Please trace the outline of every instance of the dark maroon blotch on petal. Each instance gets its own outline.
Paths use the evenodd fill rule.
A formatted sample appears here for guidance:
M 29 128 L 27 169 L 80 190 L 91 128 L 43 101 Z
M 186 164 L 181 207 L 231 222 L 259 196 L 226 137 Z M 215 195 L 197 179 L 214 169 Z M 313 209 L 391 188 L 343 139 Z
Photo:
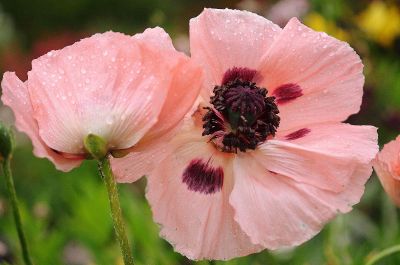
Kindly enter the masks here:
M 182 182 L 186 184 L 189 190 L 205 194 L 212 194 L 217 192 L 221 190 L 223 185 L 224 176 L 224 172 L 222 167 L 214 167 L 210 164 L 210 160 L 205 162 L 201 159 L 193 159 L 189 164 L 183 173 Z
M 222 81 L 221 85 L 225 85 L 228 83 L 237 79 L 241 79 L 243 81 L 255 81 L 252 79 L 254 79 L 258 71 L 247 68 L 241 67 L 233 67 L 226 71 L 222 79 Z
M 301 87 L 299 85 L 291 83 L 287 83 L 289 84 L 284 84 L 280 86 L 274 90 L 273 95 L 276 99 L 277 104 L 283 104 L 291 101 L 303 95 Z
M 295 140 L 303 137 L 309 133 L 311 132 L 311 130 L 307 128 L 303 128 L 301 129 L 300 129 L 289 134 L 285 136 L 286 140 Z

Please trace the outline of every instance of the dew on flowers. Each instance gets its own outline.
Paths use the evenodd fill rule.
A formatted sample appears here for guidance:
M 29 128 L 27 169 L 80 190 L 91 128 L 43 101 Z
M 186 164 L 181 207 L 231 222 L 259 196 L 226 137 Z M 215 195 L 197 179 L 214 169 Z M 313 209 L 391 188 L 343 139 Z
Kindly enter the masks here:
M 18 241 L 2 172 L 0 181 L 0 236 L 8 252 L 0 254 L 0 261 L 9 264 L 27 261 L 23 254 L 30 253 L 35 264 L 131 264 L 131 260 L 139 264 L 213 264 L 220 259 L 226 264 L 368 264 L 398 264 L 399 241 L 398 222 L 400 163 L 399 129 L 400 111 L 399 77 L 400 9 L 394 1 L 324 1 L 320 0 L 234 1 L 211 1 L 208 9 L 199 1 L 176 1 L 170 6 L 150 1 L 119 1 L 111 7 L 102 1 L 86 0 L 75 4 L 10 1 L 0 11 L 2 26 L 0 33 L 0 67 L 2 71 L 0 115 L 0 170 L 4 169 L 3 123 L 12 125 L 11 130 L 15 130 L 15 149 L 10 162 L 21 207 L 22 226 L 27 232 L 28 252 Z M 116 222 L 115 208 L 110 215 L 106 191 L 100 181 L 113 179 L 119 183 L 112 197 L 122 204 L 120 221 Z M 112 234 L 113 223 L 123 224 L 128 244 L 119 251 L 118 237 Z M 38 203 L 49 205 L 48 213 L 39 216 L 35 213 Z M 212 8 L 227 5 L 225 9 Z

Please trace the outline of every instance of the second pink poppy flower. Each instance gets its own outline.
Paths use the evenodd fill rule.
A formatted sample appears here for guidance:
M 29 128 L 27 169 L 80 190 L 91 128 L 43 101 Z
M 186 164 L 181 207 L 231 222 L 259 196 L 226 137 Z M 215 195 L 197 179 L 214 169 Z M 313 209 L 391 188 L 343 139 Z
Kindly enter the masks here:
M 362 71 L 363 65 L 359 57 L 349 45 L 325 34 L 313 31 L 293 17 L 283 29 L 262 17 L 245 11 L 206 9 L 190 22 L 190 39 L 192 59 L 203 67 L 205 77 L 199 102 L 194 113 L 189 115 L 171 142 L 160 142 L 146 152 L 132 154 L 112 164 L 120 182 L 130 182 L 145 174 L 149 174 L 147 197 L 152 207 L 155 221 L 161 224 L 161 235 L 174 245 L 175 249 L 192 259 L 229 259 L 268 249 L 277 249 L 301 244 L 318 233 L 324 225 L 338 214 L 349 212 L 363 194 L 365 184 L 372 172 L 371 162 L 378 150 L 376 128 L 371 126 L 355 126 L 341 122 L 358 111 L 362 100 L 364 77 Z M 138 160 L 150 162 L 138 164 Z

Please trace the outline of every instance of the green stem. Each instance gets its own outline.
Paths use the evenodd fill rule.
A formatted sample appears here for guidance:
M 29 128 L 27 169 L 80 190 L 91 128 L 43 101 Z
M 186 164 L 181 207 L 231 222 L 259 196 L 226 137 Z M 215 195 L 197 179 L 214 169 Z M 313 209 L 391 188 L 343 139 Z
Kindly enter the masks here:
M 100 173 L 104 181 L 107 188 L 112 216 L 114 224 L 115 233 L 121 249 L 123 255 L 124 265 L 132 265 L 134 264 L 130 246 L 125 230 L 125 227 L 122 215 L 119 199 L 117 187 L 113 173 L 110 165 L 109 158 L 105 157 L 103 160 L 99 160 L 98 164 Z
M 21 218 L 18 206 L 18 202 L 11 170 L 10 165 L 10 159 L 4 159 L 3 164 L 3 169 L 6 181 L 8 195 L 13 213 L 15 224 L 17 231 L 22 251 L 23 258 L 26 265 L 31 265 L 33 264 L 30 256 L 27 244 L 26 239 L 22 226 Z
M 400 245 L 395 245 L 395 246 L 385 249 L 372 257 L 366 264 L 367 265 L 372 265 L 374 264 L 381 259 L 386 257 L 397 252 L 400 252 Z

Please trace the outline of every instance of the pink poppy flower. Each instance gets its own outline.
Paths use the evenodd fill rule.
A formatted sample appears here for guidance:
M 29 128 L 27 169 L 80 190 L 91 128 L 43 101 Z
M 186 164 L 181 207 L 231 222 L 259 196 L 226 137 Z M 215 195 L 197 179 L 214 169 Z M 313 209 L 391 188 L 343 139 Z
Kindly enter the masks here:
M 109 32 L 92 36 L 60 50 L 52 51 L 32 61 L 32 69 L 28 74 L 28 81 L 22 82 L 14 73 L 6 72 L 1 83 L 3 89 L 2 102 L 12 108 L 15 115 L 17 128 L 28 135 L 33 143 L 35 156 L 45 157 L 52 161 L 59 170 L 67 171 L 79 165 L 88 156 L 82 140 L 89 134 L 95 134 L 106 140 L 109 151 L 116 153 L 141 143 L 143 139 L 163 135 L 165 130 L 179 122 L 184 115 L 183 111 L 189 109 L 197 97 L 200 86 L 202 73 L 200 68 L 192 63 L 187 56 L 175 50 L 169 37 L 161 28 L 153 28 L 132 37 L 118 33 Z M 183 75 L 191 80 L 194 88 L 186 92 L 187 83 L 178 77 Z M 177 110 L 172 102 L 183 94 L 185 100 Z
M 192 59 L 202 65 L 205 75 L 198 106 L 193 115 L 188 115 L 179 131 L 175 132 L 172 141 L 156 145 L 144 152 L 131 154 L 113 164 L 120 182 L 130 182 L 145 174 L 149 174 L 147 197 L 151 205 L 155 221 L 161 225 L 161 234 L 181 253 L 192 259 L 218 259 L 225 260 L 267 249 L 275 249 L 298 245 L 316 235 L 326 223 L 338 214 L 350 211 L 363 194 L 364 186 L 372 171 L 371 161 L 378 151 L 376 127 L 355 126 L 341 122 L 358 111 L 362 100 L 364 78 L 360 58 L 348 44 L 308 28 L 293 17 L 283 29 L 262 17 L 245 11 L 206 9 L 190 22 L 190 42 Z
M 378 154 L 373 164 L 375 171 L 378 176 L 383 187 L 386 192 L 395 204 L 400 208 L 400 135 L 396 139 L 386 144 L 383 148 Z

